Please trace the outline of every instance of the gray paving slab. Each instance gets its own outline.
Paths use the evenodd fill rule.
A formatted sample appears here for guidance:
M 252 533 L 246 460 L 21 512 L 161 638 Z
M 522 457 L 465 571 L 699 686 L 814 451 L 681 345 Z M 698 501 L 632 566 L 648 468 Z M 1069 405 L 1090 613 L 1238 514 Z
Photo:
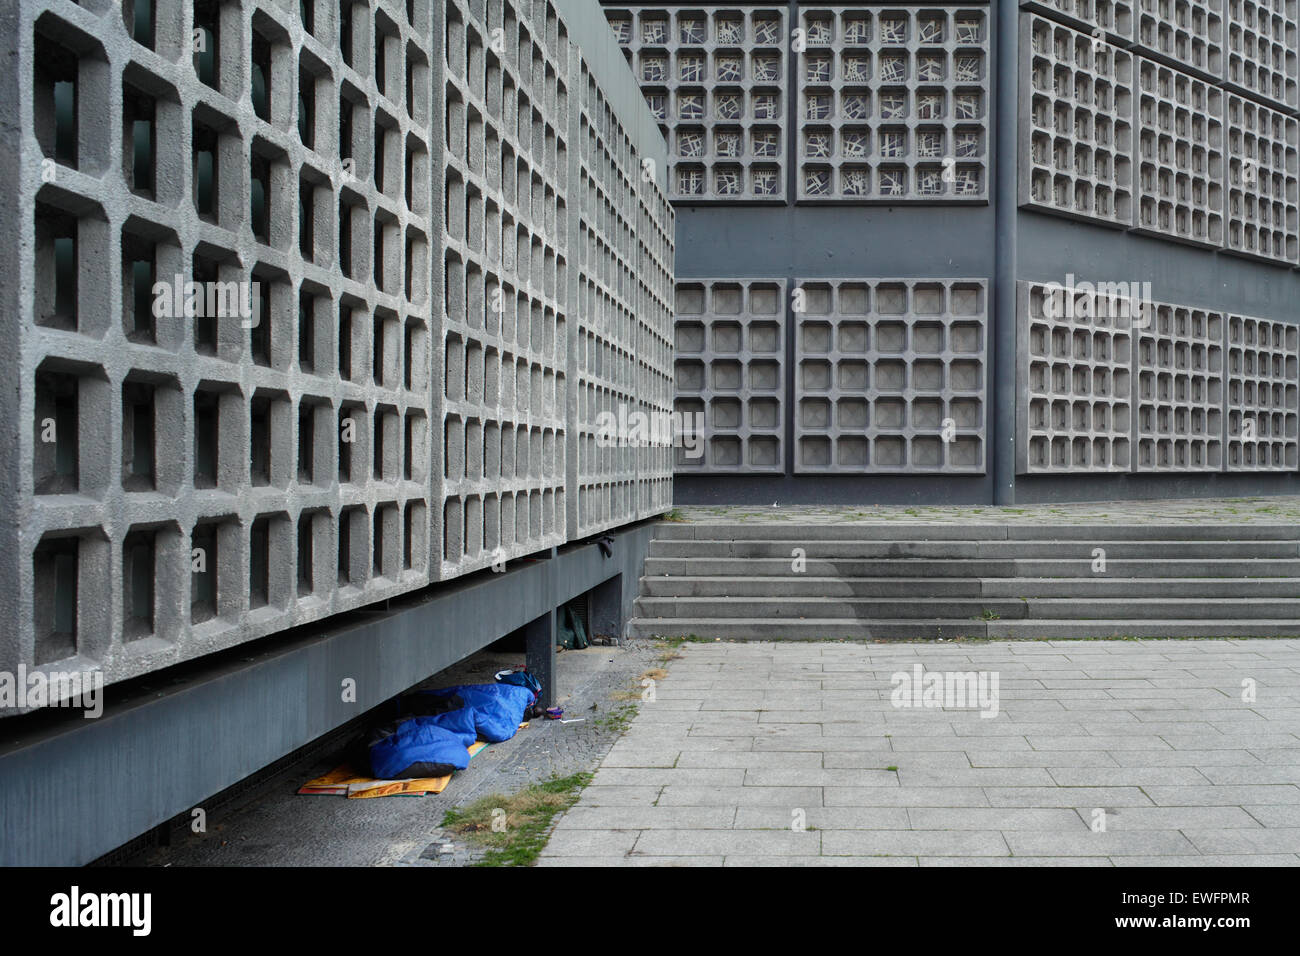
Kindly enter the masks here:
M 638 851 L 655 856 L 686 856 L 722 854 L 726 855 L 741 854 L 753 856 L 821 856 L 823 832 L 813 830 L 798 832 L 787 830 L 692 830 L 688 831 L 658 830 L 643 832 L 638 843 Z
M 1206 829 L 1261 829 L 1259 820 L 1241 807 L 1188 806 L 1184 807 L 1140 807 L 1105 810 L 1105 825 L 1108 832 L 1127 830 L 1173 830 L 1185 828 Z M 1082 822 L 1089 823 L 1092 819 L 1092 811 L 1080 809 L 1078 813 Z
M 657 857 L 629 855 L 579 856 L 550 855 L 541 857 L 536 865 L 544 867 L 718 867 L 724 865 L 724 858 L 720 856 L 693 856 Z
M 666 669 L 660 701 L 645 703 L 576 806 L 560 819 L 542 862 L 600 865 L 1073 866 L 1295 865 L 1300 862 L 1300 640 L 1214 639 L 876 644 L 853 643 L 687 642 Z M 991 672 L 1000 676 L 996 717 L 961 706 L 897 705 L 892 677 L 916 664 L 928 674 Z M 1241 700 L 1241 680 L 1255 679 L 1256 698 Z M 1106 829 L 1094 828 L 1102 810 Z
M 1089 856 L 1104 855 L 1112 857 L 1141 855 L 1160 856 L 1198 855 L 1198 849 L 1182 832 L 1171 830 L 1158 830 L 1122 832 L 1109 830 L 1105 832 L 1055 833 L 1022 830 L 1006 833 L 1006 839 L 1013 853 L 1018 856 Z
M 547 856 L 589 856 L 627 854 L 631 851 L 642 831 L 613 829 L 604 830 L 562 829 L 557 828 L 548 843 L 545 851 Z
M 575 806 L 557 825 L 556 830 L 576 829 L 585 830 L 669 829 L 682 830 L 731 828 L 737 809 L 729 807 L 666 807 L 660 806 L 638 807 L 613 806 L 603 807 Z
M 1083 767 L 1075 765 L 1070 767 L 1050 767 L 1049 772 L 1056 785 L 1067 787 L 1101 787 L 1162 785 L 1177 786 L 1197 786 L 1206 784 L 1207 778 L 1196 767 L 1153 767 L 1131 768 L 1103 767 Z
M 907 788 L 829 787 L 824 789 L 825 806 L 875 807 L 886 806 L 900 807 L 923 806 L 946 807 L 989 806 L 988 796 L 982 787 L 911 787 Z
M 1051 857 L 943 857 L 921 856 L 919 860 L 920 867 L 954 867 L 958 866 L 1001 867 L 1109 867 L 1116 865 L 1110 858 L 1099 856 Z
M 1151 867 L 1293 867 L 1300 863 L 1300 856 L 1293 854 L 1253 854 L 1221 855 L 1203 854 L 1197 856 L 1115 857 L 1111 862 L 1116 866 Z
M 826 855 L 874 856 L 879 855 L 938 855 L 982 857 L 1011 855 L 1007 843 L 1000 831 L 882 830 L 829 830 L 822 833 L 822 852 Z

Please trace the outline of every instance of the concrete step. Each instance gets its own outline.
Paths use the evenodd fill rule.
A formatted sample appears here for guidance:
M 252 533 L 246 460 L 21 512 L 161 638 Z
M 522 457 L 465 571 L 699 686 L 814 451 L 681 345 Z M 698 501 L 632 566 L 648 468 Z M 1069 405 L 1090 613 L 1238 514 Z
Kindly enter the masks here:
M 988 578 L 889 577 L 838 577 L 788 573 L 783 576 L 726 575 L 706 576 L 648 576 L 641 578 L 640 595 L 647 597 L 800 597 L 903 597 L 919 594 L 935 597 L 1140 597 L 1156 591 L 1166 597 L 1300 597 L 1300 577 L 1253 578 L 1233 577 L 1211 578 L 1117 578 L 1112 574 L 1064 578 L 1024 577 Z
M 1092 558 L 1095 549 L 1103 549 L 1107 559 L 1161 558 L 1176 552 L 1181 558 L 1203 558 L 1209 560 L 1229 558 L 1300 558 L 1300 547 L 1290 541 L 1162 541 L 1158 540 L 1114 541 L 1099 536 L 1091 540 L 1073 541 L 1048 540 L 1036 541 L 934 541 L 854 540 L 828 541 L 812 538 L 802 541 L 751 540 L 737 541 L 653 540 L 648 555 L 654 557 L 692 557 L 793 558 L 795 550 L 802 550 L 808 558 L 833 559 L 905 558 L 964 559 Z
M 633 634 L 731 639 L 889 639 L 1264 636 L 1300 634 L 1300 526 L 1238 524 L 1125 525 L 853 523 L 830 524 L 760 522 L 659 526 L 646 561 L 631 629 Z M 1105 551 L 1105 571 L 1096 571 L 1096 549 Z
M 1204 619 L 1213 620 L 1300 619 L 1300 598 L 1198 598 L 1184 597 L 1062 598 L 973 598 L 929 597 L 920 592 L 909 597 L 640 597 L 636 603 L 637 617 L 704 620 L 737 618 L 831 620 L 843 619 L 874 620 L 934 619 L 939 620 L 1033 619 L 1085 621 L 1100 620 Z
M 981 596 L 988 597 L 1010 596 L 1036 598 L 1134 597 L 1153 596 L 1175 597 L 1268 598 L 1300 598 L 1300 577 L 1201 577 L 1159 578 L 1117 577 L 1112 566 L 1108 564 L 1108 574 L 1069 578 L 1018 577 L 981 579 Z
M 797 596 L 820 597 L 850 596 L 863 597 L 879 596 L 886 597 L 921 593 L 931 596 L 977 596 L 981 594 L 980 578 L 894 577 L 810 577 L 804 574 L 789 574 L 781 577 L 737 576 L 648 576 L 641 578 L 639 593 L 644 597 L 748 597 Z
M 831 559 L 807 558 L 803 573 L 811 577 L 836 578 L 878 577 L 939 578 L 1092 577 L 1092 557 L 1080 558 L 1042 558 L 1029 560 L 881 558 L 865 559 Z M 1106 578 L 1277 578 L 1300 577 L 1300 558 L 1253 558 L 1210 560 L 1186 557 L 1175 547 L 1158 559 L 1117 559 L 1108 553 Z M 698 577 L 723 576 L 792 577 L 792 557 L 775 558 L 703 557 L 648 557 L 643 569 L 645 577 L 675 576 Z
M 1093 638 L 1134 637 L 1279 637 L 1300 635 L 1300 619 L 1285 618 L 1281 619 L 1254 619 L 1242 621 L 1182 620 L 1152 620 L 1136 621 L 1124 619 L 1084 621 L 1034 620 L 988 622 L 987 636 L 994 639 Z
M 888 540 L 950 541 L 1006 540 L 1008 526 L 995 524 L 923 524 L 910 522 L 821 524 L 797 523 L 781 523 L 757 521 L 751 524 L 663 523 L 655 529 L 655 540 L 699 540 L 704 541 L 767 540 L 785 541 Z
M 927 523 L 909 520 L 879 521 L 848 521 L 839 524 L 796 522 L 755 521 L 751 523 L 663 522 L 655 530 L 656 540 L 696 540 L 729 541 L 745 540 L 800 541 L 877 540 L 908 541 L 1076 540 L 1089 541 L 1102 537 L 1111 540 L 1162 540 L 1300 541 L 1300 527 L 1293 524 L 1241 524 L 1219 523 L 1148 524 L 968 523 Z
M 916 596 L 890 598 L 788 597 L 639 597 L 636 603 L 636 615 L 643 618 L 727 619 L 740 617 L 802 619 L 978 619 L 986 610 L 1007 619 L 1027 617 L 1027 603 L 1014 598 L 968 599 L 923 596 L 925 592 L 917 592 Z
M 845 559 L 829 560 L 809 558 L 803 573 L 813 576 L 892 577 L 957 577 L 1012 576 L 1017 573 L 1015 561 L 876 558 L 861 560 Z M 752 559 L 738 558 L 669 558 L 647 557 L 644 566 L 644 576 L 692 576 L 728 575 L 737 576 L 752 575 L 770 577 L 793 574 L 791 558 Z M 1073 561 L 1071 573 L 1076 574 L 1084 569 L 1083 562 Z
M 681 618 L 651 620 L 635 618 L 628 623 L 633 637 L 696 637 L 705 639 L 770 641 L 777 640 L 920 640 L 971 638 L 1010 639 L 1148 637 L 1267 637 L 1300 635 L 1300 620 L 1205 621 L 1201 620 L 1101 620 L 1093 621 L 1029 620 L 1020 621 L 908 620 L 865 621 L 854 619 L 776 620 L 757 618 L 716 619 L 704 621 Z
M 662 619 L 633 618 L 629 623 L 631 634 L 636 637 L 695 637 L 725 640 L 810 640 L 927 639 L 967 637 L 986 637 L 986 625 L 984 621 L 882 620 L 868 622 L 856 619 L 778 620 L 745 617 L 702 621 L 690 618 Z

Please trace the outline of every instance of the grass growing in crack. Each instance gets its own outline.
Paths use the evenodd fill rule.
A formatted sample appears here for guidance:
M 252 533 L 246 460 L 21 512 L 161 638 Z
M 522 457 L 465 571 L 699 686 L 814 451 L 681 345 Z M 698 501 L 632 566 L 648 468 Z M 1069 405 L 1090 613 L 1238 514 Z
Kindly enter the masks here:
M 676 523 L 681 523 L 687 520 L 681 510 L 675 508 L 666 512 L 661 516 L 661 520 Z
M 613 701 L 634 701 L 642 699 L 643 689 L 648 686 L 647 681 L 656 682 L 667 677 L 667 672 L 661 668 L 653 668 L 642 673 L 634 682 L 631 688 L 613 692 L 609 695 Z
M 621 735 L 628 729 L 632 720 L 637 715 L 638 709 L 635 703 L 625 703 L 620 706 L 616 707 L 606 715 L 596 719 L 594 723 L 598 730 L 604 731 L 609 730 Z M 627 692 L 632 694 L 639 700 L 639 692 Z
M 592 773 L 582 772 L 530 785 L 510 797 L 498 794 L 486 796 L 464 807 L 447 810 L 442 821 L 442 827 L 465 836 L 474 843 L 487 848 L 485 856 L 475 866 L 532 866 L 546 844 L 552 820 L 573 805 L 593 777 Z
M 718 639 L 703 637 L 694 634 L 673 636 L 667 635 L 655 635 L 654 639 L 658 642 L 656 646 L 664 647 L 672 651 L 680 649 L 685 643 L 719 643 Z
M 681 659 L 685 656 L 678 652 L 685 642 L 685 638 L 670 638 L 658 640 L 655 645 L 657 648 L 661 649 L 661 653 L 656 656 L 656 660 L 660 663 L 667 663 L 673 660 Z

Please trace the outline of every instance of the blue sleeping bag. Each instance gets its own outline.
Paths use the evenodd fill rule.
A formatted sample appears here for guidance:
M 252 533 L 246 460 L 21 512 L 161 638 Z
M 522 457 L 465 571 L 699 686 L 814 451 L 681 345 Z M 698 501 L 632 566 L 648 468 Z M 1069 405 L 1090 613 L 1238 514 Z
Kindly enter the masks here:
M 536 700 L 537 694 L 528 687 L 505 683 L 463 686 L 419 692 L 403 701 L 405 707 L 418 713 L 442 708 L 425 705 L 415 698 L 459 698 L 463 705 L 456 709 L 430 715 L 409 717 L 376 729 L 369 737 L 369 757 L 373 775 L 380 779 L 442 776 L 467 767 L 470 759 L 468 748 L 478 738 L 494 744 L 513 737 L 527 710 Z
M 402 721 L 393 728 L 384 727 L 368 750 L 372 772 L 377 779 L 397 779 L 407 777 L 441 776 L 468 766 L 470 757 L 468 749 L 477 739 L 474 710 L 468 706 L 457 710 L 433 716 L 414 717 Z
M 467 685 L 424 692 L 439 696 L 454 694 L 462 698 L 466 708 L 474 713 L 474 725 L 480 738 L 491 743 L 501 742 L 514 736 L 528 709 L 536 700 L 537 695 L 530 688 L 506 683 Z

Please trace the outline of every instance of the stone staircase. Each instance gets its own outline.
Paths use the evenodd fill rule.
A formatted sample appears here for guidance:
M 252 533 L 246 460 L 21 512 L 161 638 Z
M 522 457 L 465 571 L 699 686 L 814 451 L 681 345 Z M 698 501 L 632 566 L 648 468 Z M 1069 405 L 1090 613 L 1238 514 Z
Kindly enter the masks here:
M 1289 524 L 964 524 L 876 523 L 872 524 L 694 523 L 661 523 L 646 560 L 631 631 L 634 636 L 691 636 L 737 640 L 1150 637 L 1175 636 L 1275 636 L 1300 634 L 1300 526 Z

